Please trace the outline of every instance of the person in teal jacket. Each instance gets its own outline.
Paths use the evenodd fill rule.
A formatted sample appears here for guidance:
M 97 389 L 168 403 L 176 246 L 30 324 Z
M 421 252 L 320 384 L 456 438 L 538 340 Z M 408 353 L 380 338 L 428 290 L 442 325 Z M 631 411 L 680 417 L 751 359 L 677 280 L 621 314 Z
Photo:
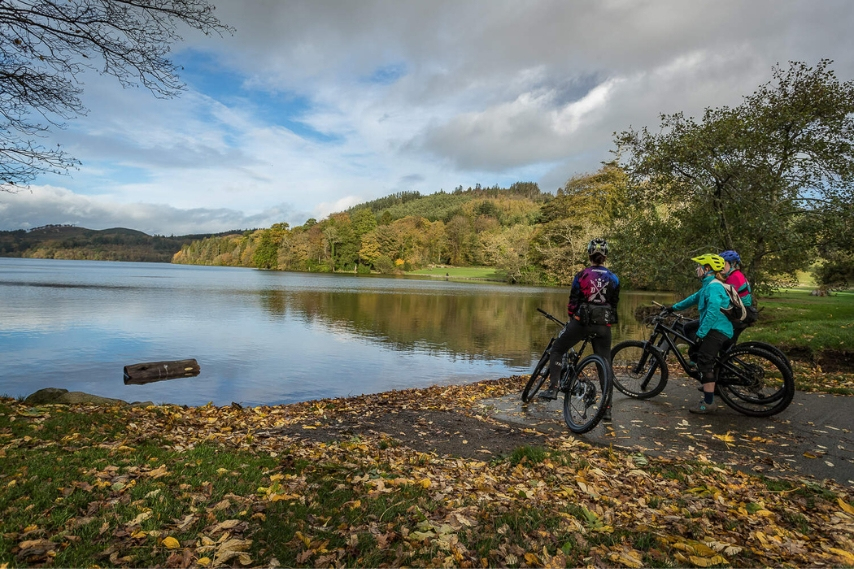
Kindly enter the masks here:
M 725 277 L 722 272 L 725 266 L 724 258 L 716 254 L 707 253 L 690 259 L 698 263 L 695 274 L 702 280 L 702 286 L 698 291 L 670 307 L 670 311 L 679 311 L 697 305 L 699 312 L 699 326 L 696 333 L 698 344 L 695 348 L 697 368 L 703 387 L 703 399 L 696 405 L 688 409 L 691 413 L 710 414 L 715 408 L 714 396 L 715 388 L 714 362 L 716 356 L 723 346 L 732 338 L 734 330 L 731 322 L 721 310 L 729 307 L 730 301 L 727 293 L 722 285 Z

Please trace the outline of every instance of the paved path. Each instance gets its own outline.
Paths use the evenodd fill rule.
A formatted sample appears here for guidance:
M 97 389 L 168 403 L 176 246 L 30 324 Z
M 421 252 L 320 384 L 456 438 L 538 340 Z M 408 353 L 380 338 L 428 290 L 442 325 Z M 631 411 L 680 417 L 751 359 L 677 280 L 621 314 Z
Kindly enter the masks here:
M 854 486 L 854 397 L 797 392 L 792 404 L 784 411 L 770 418 L 751 418 L 733 411 L 717 398 L 718 407 L 713 415 L 695 415 L 688 412 L 688 407 L 700 397 L 695 380 L 672 377 L 662 395 L 642 402 L 614 392 L 613 423 L 601 423 L 589 433 L 577 436 L 593 444 L 616 447 L 655 456 L 706 459 L 754 473 L 773 475 L 810 476 L 820 480 L 828 478 L 844 485 Z M 562 420 L 562 397 L 552 402 L 536 401 L 524 406 L 518 394 L 485 401 L 493 417 L 510 423 L 521 424 L 559 436 L 573 436 Z

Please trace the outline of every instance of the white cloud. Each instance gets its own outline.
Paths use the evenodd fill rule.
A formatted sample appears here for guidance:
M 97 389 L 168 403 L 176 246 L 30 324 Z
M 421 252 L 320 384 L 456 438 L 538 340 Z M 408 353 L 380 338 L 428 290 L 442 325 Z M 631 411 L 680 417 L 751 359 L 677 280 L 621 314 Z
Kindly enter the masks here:
M 103 229 L 117 227 L 130 227 L 149 234 L 180 235 L 199 233 L 214 233 L 237 229 L 268 227 L 291 215 L 290 208 L 286 205 L 271 208 L 253 215 L 248 215 L 240 211 L 223 208 L 216 209 L 198 208 L 179 209 L 170 205 L 153 203 L 120 203 L 105 199 L 76 194 L 66 189 L 49 186 L 34 186 L 14 194 L 0 193 L 0 226 L 27 229 L 53 224 L 75 225 L 92 229 Z M 163 231 L 162 227 L 169 227 L 169 231 Z
M 658 114 L 681 111 L 697 117 L 706 106 L 734 105 L 771 76 L 771 67 L 794 59 L 814 63 L 825 56 L 836 60 L 833 68 L 842 80 L 854 78 L 854 39 L 847 28 L 854 19 L 854 4 L 847 1 L 702 0 L 691 2 L 452 0 L 399 2 L 391 0 L 254 0 L 250 2 L 218 0 L 217 15 L 238 30 L 232 38 L 185 36 L 185 73 L 195 87 L 173 100 L 157 100 L 146 91 L 121 89 L 113 79 L 90 74 L 84 78 L 89 114 L 50 136 L 84 163 L 71 177 L 45 177 L 31 194 L 0 195 L 0 230 L 68 222 L 92 228 L 122 226 L 162 234 L 260 227 L 282 220 L 295 225 L 402 189 L 428 193 L 453 187 L 535 181 L 551 192 L 576 173 L 594 171 L 609 155 L 614 131 L 658 125 Z

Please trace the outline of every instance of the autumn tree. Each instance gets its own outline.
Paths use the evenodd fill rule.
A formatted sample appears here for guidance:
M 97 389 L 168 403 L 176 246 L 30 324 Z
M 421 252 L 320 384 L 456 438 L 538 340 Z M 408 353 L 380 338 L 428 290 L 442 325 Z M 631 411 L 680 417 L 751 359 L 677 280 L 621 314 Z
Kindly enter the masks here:
M 466 265 L 470 250 L 470 246 L 474 233 L 470 219 L 461 215 L 457 215 L 450 220 L 445 226 L 445 231 L 450 258 L 450 263 L 454 265 Z
M 233 31 L 214 16 L 214 7 L 205 0 L 8 0 L 0 2 L 0 191 L 12 191 L 16 185 L 27 184 L 43 173 L 64 173 L 79 163 L 59 147 L 47 148 L 40 143 L 52 127 L 63 127 L 65 121 L 86 113 L 81 97 L 83 89 L 79 76 L 87 69 L 114 76 L 123 87 L 142 86 L 158 97 L 169 98 L 180 92 L 183 86 L 177 75 L 178 68 L 168 57 L 171 45 L 182 40 L 177 28 L 184 26 L 209 34 L 221 34 Z
M 607 237 L 611 223 L 612 213 L 624 194 L 626 181 L 625 173 L 614 163 L 608 163 L 595 173 L 578 175 L 570 179 L 563 188 L 559 189 L 555 198 L 542 206 L 537 231 L 531 240 L 532 261 L 544 269 L 548 280 L 563 284 L 569 284 L 574 276 L 588 261 L 586 247 L 590 240 L 597 237 Z
M 827 59 L 812 67 L 792 61 L 787 68 L 773 67 L 772 78 L 735 107 L 707 108 L 699 121 L 681 114 L 662 115 L 660 129 L 629 130 L 616 135 L 615 142 L 631 180 L 621 237 L 635 244 L 633 264 L 646 266 L 654 282 L 672 283 L 675 263 L 703 250 L 737 249 L 740 253 L 749 278 L 762 289 L 773 285 L 778 275 L 805 268 L 822 252 L 816 249 L 825 225 L 854 201 L 854 81 L 837 81 Z

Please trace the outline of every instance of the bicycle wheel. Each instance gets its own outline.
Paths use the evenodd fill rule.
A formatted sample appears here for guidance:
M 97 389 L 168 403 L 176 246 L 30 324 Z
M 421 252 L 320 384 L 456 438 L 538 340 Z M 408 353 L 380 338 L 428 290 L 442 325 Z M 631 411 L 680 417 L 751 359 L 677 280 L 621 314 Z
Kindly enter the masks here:
M 794 376 L 793 368 L 789 359 L 783 351 L 771 344 L 759 341 L 749 341 L 740 343 L 735 346 L 739 348 L 744 347 L 754 347 L 769 352 L 780 359 L 786 366 L 791 374 Z
M 522 392 L 521 398 L 524 403 L 527 403 L 534 399 L 534 398 L 545 382 L 549 375 L 549 365 L 550 359 L 549 348 L 546 349 L 532 372 L 526 385 Z
M 767 417 L 779 413 L 788 407 L 794 397 L 795 389 L 794 381 L 789 369 L 782 360 L 770 352 L 751 346 L 743 347 L 737 346 L 721 357 L 716 366 L 716 376 L 720 394 L 725 403 L 735 410 L 748 416 Z
M 665 360 L 662 355 L 647 342 L 635 340 L 628 340 L 615 345 L 611 351 L 612 361 L 611 365 L 614 374 L 613 381 L 615 387 L 624 394 L 630 397 L 638 399 L 646 399 L 656 396 L 665 388 L 668 377 L 668 370 Z
M 601 357 L 594 354 L 586 357 L 573 369 L 568 370 L 570 375 L 564 397 L 563 413 L 565 422 L 571 431 L 577 434 L 586 433 L 595 427 L 604 415 L 611 389 L 611 376 L 608 363 Z

